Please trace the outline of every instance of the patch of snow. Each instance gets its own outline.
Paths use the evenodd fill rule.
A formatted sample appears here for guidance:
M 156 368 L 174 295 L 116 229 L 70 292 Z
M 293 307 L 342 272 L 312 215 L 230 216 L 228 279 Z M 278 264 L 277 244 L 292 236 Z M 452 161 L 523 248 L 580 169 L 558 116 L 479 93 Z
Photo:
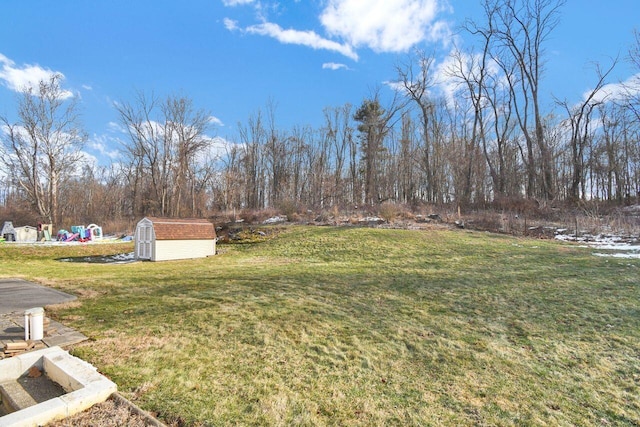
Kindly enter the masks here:
M 565 241 L 575 241 L 575 237 L 572 235 L 560 234 L 556 234 L 555 238 L 556 240 Z
M 599 249 L 605 250 L 630 251 L 640 251 L 640 246 L 622 242 L 621 243 L 611 242 L 592 242 L 587 246 L 595 247 Z
M 619 258 L 628 259 L 640 259 L 640 253 L 593 253 L 594 256 L 605 257 Z
M 130 253 L 125 253 L 113 255 L 111 258 L 116 262 L 128 262 L 135 261 L 135 253 L 133 252 L 128 252 Z
M 287 221 L 289 219 L 285 216 L 276 216 L 266 219 L 267 220 L 263 221 L 263 224 L 272 224 L 283 223 Z
M 130 263 L 136 261 L 134 252 L 130 252 L 128 253 L 124 253 L 112 255 L 102 256 L 101 255 L 95 256 L 78 257 L 66 258 L 59 259 L 59 261 L 64 262 L 79 262 L 86 263 L 109 264 L 119 264 Z
M 383 221 L 385 220 L 379 217 L 366 217 L 359 220 L 361 222 L 376 222 Z
M 638 237 L 600 234 L 596 236 L 588 234 L 583 234 L 576 238 L 575 234 L 556 234 L 555 239 L 568 242 L 579 242 L 581 247 L 587 247 L 610 252 L 598 252 L 593 254 L 593 256 L 632 259 L 640 259 L 640 242 Z

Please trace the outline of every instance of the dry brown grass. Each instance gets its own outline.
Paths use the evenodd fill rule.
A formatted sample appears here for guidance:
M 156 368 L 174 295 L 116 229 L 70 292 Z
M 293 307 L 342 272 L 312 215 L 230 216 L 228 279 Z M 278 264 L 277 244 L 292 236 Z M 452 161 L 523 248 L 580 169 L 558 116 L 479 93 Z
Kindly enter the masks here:
M 62 420 L 57 421 L 47 424 L 47 427 L 119 427 L 123 426 L 134 427 L 146 427 L 154 424 L 149 423 L 147 418 L 133 412 L 130 407 L 120 404 L 112 398 L 107 401 L 97 404 L 85 411 Z

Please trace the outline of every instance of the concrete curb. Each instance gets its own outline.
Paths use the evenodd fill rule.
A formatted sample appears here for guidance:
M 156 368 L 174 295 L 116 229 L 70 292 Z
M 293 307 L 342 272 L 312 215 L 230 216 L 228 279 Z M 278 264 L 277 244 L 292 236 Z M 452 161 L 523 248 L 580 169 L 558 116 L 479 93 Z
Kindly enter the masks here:
M 102 375 L 90 364 L 71 355 L 59 347 L 52 347 L 41 350 L 27 353 L 0 361 L 0 381 L 12 381 L 25 374 L 31 367 L 35 367 L 42 371 L 52 380 L 64 388 L 66 394 L 8 414 L 0 418 L 0 426 L 25 426 L 42 425 L 57 419 L 62 419 L 87 409 L 97 403 L 105 401 L 112 394 L 117 391 L 117 385 Z

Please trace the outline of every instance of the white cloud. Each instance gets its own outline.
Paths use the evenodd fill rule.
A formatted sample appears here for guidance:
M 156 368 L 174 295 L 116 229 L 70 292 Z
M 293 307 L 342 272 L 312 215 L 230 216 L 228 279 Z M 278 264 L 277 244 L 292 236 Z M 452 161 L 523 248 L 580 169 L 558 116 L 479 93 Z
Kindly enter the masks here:
M 223 137 L 217 136 L 213 137 L 209 136 L 205 136 L 209 143 L 207 150 L 201 151 L 198 153 L 195 160 L 199 164 L 206 165 L 219 162 L 228 156 L 229 152 L 235 147 L 240 147 L 243 145 L 231 142 Z
M 240 30 L 239 29 L 237 21 L 233 20 L 229 18 L 224 18 L 223 23 L 226 29 L 230 31 Z
M 239 26 L 238 22 L 227 17 L 223 21 L 225 28 L 230 31 L 241 31 L 246 33 L 271 37 L 283 43 L 292 44 L 336 52 L 356 61 L 358 60 L 357 48 L 366 47 L 378 52 L 405 52 L 419 43 L 427 41 L 442 42 L 445 46 L 450 44 L 454 36 L 449 23 L 438 18 L 439 14 L 450 9 L 446 0 L 323 0 L 324 8 L 318 18 L 326 34 L 322 34 L 312 30 L 285 29 L 266 18 L 265 10 L 269 7 L 265 2 L 246 0 L 223 0 L 224 6 L 234 6 L 248 4 L 254 5 L 257 18 L 261 23 L 244 28 Z M 333 68 L 329 65 L 322 67 L 330 69 L 349 68 L 345 67 Z M 272 7 L 277 7 L 279 3 L 273 3 Z
M 481 56 L 476 53 L 471 54 L 467 53 L 451 51 L 450 53 L 441 63 L 437 64 L 434 70 L 434 80 L 447 101 L 448 105 L 453 106 L 456 100 L 465 99 L 468 97 L 468 88 L 464 81 L 464 75 L 471 80 L 477 80 L 480 72 Z M 462 96 L 458 96 L 462 92 Z
M 320 17 L 321 22 L 330 35 L 344 39 L 349 45 L 357 47 L 363 46 L 368 47 L 378 52 L 404 52 L 417 44 L 426 40 L 438 41 L 449 34 L 448 27 L 444 22 L 436 20 L 436 14 L 443 9 L 442 0 L 372 0 L 368 1 L 356 0 L 329 0 L 327 5 Z
M 640 95 L 640 73 L 639 73 L 632 76 L 625 81 L 620 83 L 613 83 L 605 85 L 597 92 L 593 98 L 593 102 L 600 103 L 598 102 L 619 101 Z M 591 90 L 583 94 L 583 101 L 591 94 Z
M 448 22 L 444 21 L 438 21 L 430 26 L 428 35 L 427 39 L 434 41 L 441 41 L 445 46 L 449 46 L 454 39 L 458 39 L 458 36 L 455 36 Z
M 225 156 L 235 144 L 221 137 L 217 136 L 212 138 L 211 139 L 211 143 L 209 153 L 213 159 L 219 159 Z
M 254 2 L 254 0 L 222 0 L 223 5 L 228 7 L 231 6 L 245 5 L 250 4 Z
M 433 70 L 434 82 L 436 88 L 444 97 L 447 103 L 451 106 L 463 99 L 470 99 L 469 88 L 465 82 L 465 78 L 475 82 L 479 81 L 481 73 L 484 73 L 484 79 L 486 84 L 493 86 L 500 90 L 507 90 L 508 86 L 508 82 L 499 65 L 493 60 L 489 58 L 484 65 L 484 71 L 481 70 L 483 60 L 481 54 L 461 52 L 454 49 L 449 54 L 443 61 L 435 65 Z
M 78 154 L 78 163 L 74 161 L 65 166 L 66 170 L 73 176 L 79 176 L 82 170 L 84 164 L 94 165 L 96 157 L 88 153 L 83 149 L 76 152 L 72 147 L 77 139 L 75 135 L 58 130 L 55 130 L 49 136 L 50 140 L 55 142 L 59 148 L 68 147 L 61 150 L 66 153 L 59 152 L 65 156 L 68 154 L 75 159 Z M 11 127 L 15 137 L 24 141 L 30 145 L 31 138 L 30 134 L 24 126 L 16 125 Z M 9 135 L 9 128 L 5 125 L 0 126 L 0 134 Z M 15 153 L 10 150 L 6 153 L 12 161 L 17 161 L 17 157 Z M 38 159 L 44 163 L 48 161 L 43 153 L 38 153 Z M 8 167 L 7 162 L 0 162 L 0 178 L 4 168 Z
M 97 152 L 102 159 L 107 158 L 112 160 L 120 158 L 121 156 L 120 152 L 116 149 L 112 148 L 119 142 L 108 136 L 104 135 L 95 135 L 87 142 L 87 147 Z
M 438 63 L 434 60 L 431 64 L 425 64 L 427 75 L 426 77 L 427 85 L 425 96 L 430 97 L 439 96 L 443 96 L 449 105 L 453 105 L 457 93 L 460 89 L 460 83 L 459 79 L 453 76 L 453 71 L 456 66 L 456 62 L 451 51 L 442 61 Z M 407 90 L 403 81 L 397 80 L 395 81 L 384 81 L 383 83 L 391 89 L 405 95 Z M 420 84 L 425 77 L 422 73 L 423 64 L 414 64 L 415 80 L 410 82 L 411 85 Z M 463 60 L 465 63 L 471 58 L 467 55 L 463 54 Z M 425 58 L 426 62 L 430 60 Z
M 340 63 L 328 62 L 330 63 L 326 63 L 322 64 L 322 69 L 328 69 L 332 70 L 347 69 L 348 71 L 349 67 L 347 65 Z
M 107 123 L 107 127 L 109 131 L 119 133 L 126 133 L 126 129 L 121 126 L 122 125 L 116 122 L 111 121 Z
M 94 170 L 99 164 L 97 157 L 85 151 L 79 151 L 80 159 L 78 163 L 73 170 L 72 174 L 79 178 L 81 177 L 82 169 L 84 165 L 88 166 Z
M 396 92 L 402 93 L 406 93 L 406 90 L 402 82 L 398 81 L 389 81 L 389 80 L 381 82 L 392 90 Z
M 13 61 L 0 53 L 0 82 L 4 82 L 4 85 L 10 89 L 17 92 L 24 92 L 30 89 L 36 89 L 41 81 L 48 81 L 55 75 L 59 75 L 63 81 L 64 75 L 59 72 L 55 72 L 49 69 L 43 68 L 38 65 L 25 65 L 21 67 L 17 66 Z M 59 95 L 60 99 L 65 99 L 73 97 L 73 92 L 66 90 L 62 90 Z
M 266 17 L 266 13 L 270 10 L 278 10 L 281 5 L 277 2 L 265 2 L 258 0 L 222 0 L 224 6 L 228 7 L 245 6 L 249 6 L 253 8 L 255 14 L 257 19 L 261 21 L 267 21 Z M 225 26 L 229 29 L 239 29 L 236 25 L 236 21 L 229 19 L 225 19 Z M 231 24 L 234 28 L 229 28 L 227 24 Z
M 274 38 L 282 43 L 289 44 L 301 45 L 317 49 L 327 50 L 339 53 L 356 61 L 358 60 L 358 55 L 349 44 L 341 44 L 337 42 L 323 38 L 313 31 L 303 31 L 292 29 L 284 29 L 273 23 L 265 22 L 245 28 L 246 33 L 268 36 Z
M 92 86 L 85 84 L 84 85 L 83 83 L 82 88 L 89 91 L 93 90 Z
M 605 85 L 599 90 L 595 94 L 592 99 L 592 103 L 599 103 L 609 101 L 614 101 L 624 99 L 627 93 L 626 89 L 623 84 L 615 83 Z M 584 93 L 582 99 L 583 101 L 587 99 L 587 97 L 591 95 L 591 91 Z
M 210 116 L 208 120 L 209 122 L 210 123 L 215 126 L 224 126 L 224 123 L 218 118 L 214 116 Z
M 46 136 L 49 142 L 56 145 L 58 147 L 63 147 L 65 151 L 68 148 L 77 146 L 78 138 L 77 133 L 70 133 L 56 128 L 51 130 Z M 4 125 L 0 127 L 0 131 L 7 136 L 12 132 L 16 138 L 30 143 L 34 137 L 38 139 L 42 139 L 42 132 L 36 129 L 35 133 L 29 131 L 22 125 L 16 124 L 11 126 L 11 130 L 8 126 Z

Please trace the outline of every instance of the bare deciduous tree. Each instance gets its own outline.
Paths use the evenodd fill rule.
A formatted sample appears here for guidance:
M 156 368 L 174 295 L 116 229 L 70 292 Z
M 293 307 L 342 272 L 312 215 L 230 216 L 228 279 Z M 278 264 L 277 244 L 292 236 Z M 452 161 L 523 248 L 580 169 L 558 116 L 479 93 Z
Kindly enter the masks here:
M 473 124 L 472 139 L 481 142 L 483 152 L 492 181 L 494 197 L 499 199 L 507 194 L 507 161 L 506 156 L 508 140 L 511 135 L 512 125 L 512 95 L 504 83 L 503 74 L 498 72 L 496 65 L 491 53 L 492 45 L 495 41 L 493 29 L 495 10 L 485 4 L 488 22 L 486 27 L 482 27 L 470 20 L 462 27 L 468 32 L 479 39 L 479 53 L 472 52 L 466 53 L 457 51 L 453 53 L 454 75 L 461 79 L 467 91 L 475 112 Z M 517 180 L 512 175 L 511 180 Z
M 592 132 L 591 125 L 592 114 L 597 106 L 605 100 L 597 96 L 600 91 L 605 84 L 605 80 L 615 66 L 615 60 L 608 69 L 603 72 L 597 64 L 598 79 L 593 89 L 588 93 L 580 104 L 570 107 L 567 101 L 561 103 L 568 115 L 568 123 L 570 126 L 570 132 L 569 145 L 571 152 L 572 175 L 569 191 L 569 197 L 573 202 L 586 197 L 584 170 L 584 166 L 585 162 L 584 153 L 589 138 L 589 134 Z
M 539 194 L 546 199 L 554 199 L 552 160 L 552 155 L 544 137 L 544 118 L 540 105 L 540 96 L 544 66 L 543 55 L 543 46 L 548 37 L 558 23 L 560 10 L 565 0 L 485 0 L 484 4 L 488 22 L 488 31 L 495 36 L 496 43 L 494 47 L 493 57 L 503 70 L 511 91 L 516 116 L 526 144 L 527 188 L 527 196 L 533 197 L 537 188 L 536 182 L 539 175 Z M 539 160 L 536 161 L 535 149 L 539 150 Z
M 435 147 L 431 132 L 430 120 L 433 116 L 434 103 L 430 92 L 436 84 L 434 74 L 434 57 L 428 55 L 423 51 L 416 51 L 415 57 L 410 59 L 404 64 L 396 66 L 398 81 L 402 88 L 406 97 L 418 108 L 422 138 L 421 151 L 421 167 L 425 175 L 425 183 L 428 200 L 433 201 L 437 199 L 436 194 L 439 190 L 435 184 L 436 179 L 435 175 L 434 156 Z
M 627 106 L 633 113 L 638 121 L 640 121 L 640 30 L 634 30 L 634 42 L 629 50 L 628 59 L 631 64 L 635 67 L 636 73 L 627 84 Z
M 326 134 L 332 154 L 333 166 L 333 191 L 332 195 L 334 204 L 342 204 L 347 202 L 346 186 L 344 180 L 344 170 L 347 163 L 349 148 L 353 140 L 353 129 L 350 125 L 351 110 L 352 106 L 350 104 L 346 104 L 338 108 L 325 108 L 324 112 L 325 118 L 325 130 Z
M 265 199 L 265 193 L 264 186 L 265 178 L 263 152 L 263 146 L 266 144 L 267 134 L 262 121 L 262 113 L 259 111 L 250 117 L 247 126 L 239 125 L 239 130 L 242 147 L 242 152 L 241 161 L 243 168 L 245 191 L 244 207 L 251 209 L 259 209 L 264 207 Z
M 195 209 L 196 187 L 201 191 L 206 187 L 194 181 L 198 179 L 197 166 L 198 156 L 208 150 L 213 141 L 206 134 L 210 126 L 209 115 L 203 110 L 195 110 L 191 98 L 169 96 L 163 103 L 153 95 L 149 96 L 139 92 L 133 104 L 126 102 L 116 104 L 121 123 L 128 133 L 129 141 L 124 143 L 124 151 L 129 164 L 130 176 L 134 200 L 139 200 L 134 206 L 133 215 L 152 214 L 166 216 L 176 216 L 193 215 Z
M 61 89 L 62 75 L 54 74 L 48 81 L 41 81 L 36 88 L 29 88 L 24 91 L 18 101 L 18 122 L 12 123 L 5 117 L 0 117 L 0 123 L 3 127 L 2 148 L 3 153 L 1 157 L 9 175 L 14 177 L 41 219 L 58 225 L 60 212 L 60 186 L 75 170 L 82 156 L 81 150 L 87 140 L 87 136 L 80 123 L 77 97 L 68 98 L 68 93 Z

